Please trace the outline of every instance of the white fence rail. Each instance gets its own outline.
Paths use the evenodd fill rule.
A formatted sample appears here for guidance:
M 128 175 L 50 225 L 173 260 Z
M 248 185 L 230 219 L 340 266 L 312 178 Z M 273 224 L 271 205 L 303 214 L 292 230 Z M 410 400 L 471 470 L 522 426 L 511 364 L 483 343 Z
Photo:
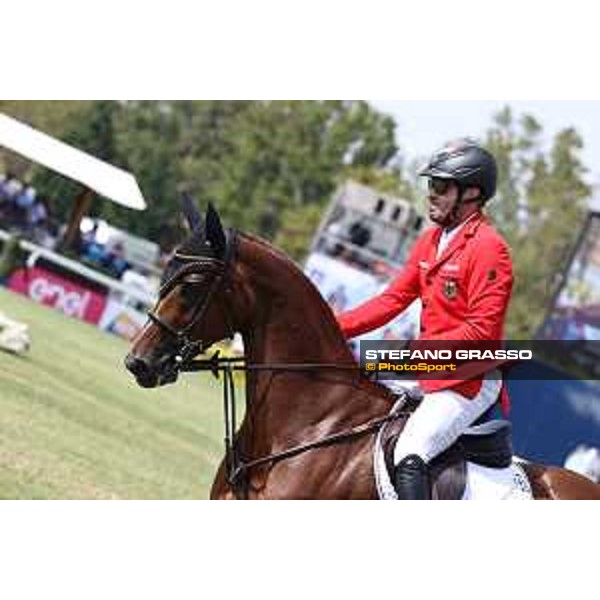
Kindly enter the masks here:
M 125 302 L 131 300 L 139 302 L 147 306 L 152 306 L 156 300 L 156 295 L 146 293 L 142 290 L 126 285 L 122 282 L 95 270 L 83 264 L 26 240 L 20 241 L 20 247 L 29 254 L 27 261 L 27 266 L 32 268 L 40 258 L 44 259 L 93 282 L 101 285 L 107 288 L 111 293 L 116 292 L 121 294 Z M 9 233 L 0 229 L 0 240 L 5 241 L 10 237 Z

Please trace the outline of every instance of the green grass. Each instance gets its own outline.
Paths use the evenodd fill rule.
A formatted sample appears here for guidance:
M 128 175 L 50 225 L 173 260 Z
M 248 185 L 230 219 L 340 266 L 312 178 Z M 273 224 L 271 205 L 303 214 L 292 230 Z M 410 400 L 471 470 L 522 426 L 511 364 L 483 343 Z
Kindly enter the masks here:
M 122 364 L 128 349 L 128 342 L 0 288 L 0 310 L 29 324 L 33 340 L 30 353 L 22 358 L 0 351 L 0 499 L 108 499 L 206 498 L 222 452 L 221 388 L 218 382 L 208 374 L 187 374 L 174 385 L 152 390 L 139 389 Z

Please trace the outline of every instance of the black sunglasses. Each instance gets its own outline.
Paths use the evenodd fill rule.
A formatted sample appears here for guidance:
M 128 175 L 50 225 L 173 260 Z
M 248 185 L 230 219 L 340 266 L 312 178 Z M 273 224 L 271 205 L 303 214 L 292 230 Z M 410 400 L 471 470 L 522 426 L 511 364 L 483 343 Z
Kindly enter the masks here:
M 428 191 L 432 194 L 439 196 L 445 195 L 453 184 L 453 180 L 451 180 L 432 177 L 428 179 Z

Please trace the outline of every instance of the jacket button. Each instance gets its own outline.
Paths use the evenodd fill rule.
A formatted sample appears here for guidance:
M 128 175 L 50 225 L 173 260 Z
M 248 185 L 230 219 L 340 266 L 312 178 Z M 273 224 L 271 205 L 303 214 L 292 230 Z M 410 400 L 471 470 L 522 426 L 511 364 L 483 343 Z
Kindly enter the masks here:
M 422 333 L 426 333 L 426 328 L 423 326 L 421 326 L 420 331 Z

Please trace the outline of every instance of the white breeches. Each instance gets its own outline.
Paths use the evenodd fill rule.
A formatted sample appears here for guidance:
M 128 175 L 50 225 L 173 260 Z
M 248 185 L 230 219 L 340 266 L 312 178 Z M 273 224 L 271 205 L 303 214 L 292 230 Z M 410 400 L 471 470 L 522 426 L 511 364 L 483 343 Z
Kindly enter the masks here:
M 498 371 L 487 375 L 477 396 L 471 399 L 451 390 L 442 390 L 425 395 L 414 413 L 409 419 L 395 447 L 394 461 L 397 465 L 402 459 L 411 454 L 417 454 L 427 463 L 454 443 L 466 429 L 497 401 L 501 390 L 502 382 Z M 387 382 L 394 389 L 393 382 Z

